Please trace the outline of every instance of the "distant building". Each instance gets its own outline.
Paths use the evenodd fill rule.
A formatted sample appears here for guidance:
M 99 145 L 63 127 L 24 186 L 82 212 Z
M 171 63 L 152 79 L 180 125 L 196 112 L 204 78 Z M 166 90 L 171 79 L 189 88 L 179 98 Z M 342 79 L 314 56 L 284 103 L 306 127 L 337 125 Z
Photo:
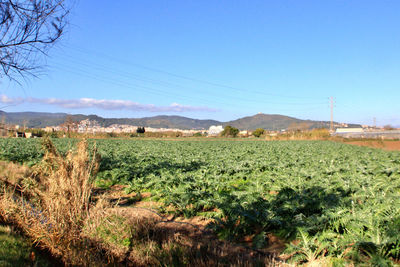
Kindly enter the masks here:
M 212 127 L 211 125 L 208 131 L 208 136 L 216 136 L 218 135 L 224 130 L 222 125 L 216 126 L 213 125 Z
M 45 130 L 43 131 L 50 133 L 55 131 L 54 127 L 48 126 L 42 129 Z
M 239 132 L 239 136 L 246 137 L 247 137 L 251 134 L 248 130 L 244 130 Z
M 344 129 L 338 128 L 334 134 L 333 132 L 333 135 L 340 136 L 346 138 L 371 138 L 390 139 L 399 139 L 400 137 L 400 130 L 365 130 L 361 128 L 346 128 Z
M 337 134 L 344 133 L 362 133 L 364 132 L 363 128 L 337 128 L 336 131 Z

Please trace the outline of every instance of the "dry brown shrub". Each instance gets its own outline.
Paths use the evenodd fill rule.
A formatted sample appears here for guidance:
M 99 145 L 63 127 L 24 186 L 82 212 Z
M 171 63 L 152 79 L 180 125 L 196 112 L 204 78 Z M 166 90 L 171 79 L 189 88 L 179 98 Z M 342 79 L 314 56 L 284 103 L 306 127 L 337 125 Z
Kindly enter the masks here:
M 19 184 L 22 180 L 29 176 L 33 172 L 27 167 L 16 163 L 1 161 L 0 164 L 0 180 L 1 182 L 10 184 L 15 185 Z
M 33 175 L 19 180 L 15 187 L 9 186 L 3 186 L 3 192 L 1 196 L 0 209 L 2 218 L 21 227 L 27 235 L 33 238 L 38 245 L 49 250 L 54 255 L 60 258 L 67 264 L 81 264 L 86 265 L 94 260 L 96 249 L 92 241 L 83 237 L 82 232 L 86 220 L 90 215 L 90 201 L 94 178 L 98 169 L 99 162 L 95 148 L 89 154 L 86 140 L 81 141 L 77 146 L 76 151 L 71 151 L 65 156 L 59 154 L 49 139 L 45 139 L 43 145 L 46 152 L 42 162 L 34 170 Z

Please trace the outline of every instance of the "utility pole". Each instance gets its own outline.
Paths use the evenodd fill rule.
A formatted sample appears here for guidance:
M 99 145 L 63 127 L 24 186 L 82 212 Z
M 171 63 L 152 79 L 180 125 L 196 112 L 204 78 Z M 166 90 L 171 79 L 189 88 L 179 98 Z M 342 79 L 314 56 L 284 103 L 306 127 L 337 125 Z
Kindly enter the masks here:
M 334 99 L 331 95 L 330 100 L 330 109 L 331 113 L 330 116 L 331 114 L 330 118 L 331 116 L 330 123 L 330 131 L 332 134 L 333 130 L 333 111 L 334 103 Z
M 373 127 L 375 130 L 376 126 L 376 117 L 374 117 L 373 120 Z

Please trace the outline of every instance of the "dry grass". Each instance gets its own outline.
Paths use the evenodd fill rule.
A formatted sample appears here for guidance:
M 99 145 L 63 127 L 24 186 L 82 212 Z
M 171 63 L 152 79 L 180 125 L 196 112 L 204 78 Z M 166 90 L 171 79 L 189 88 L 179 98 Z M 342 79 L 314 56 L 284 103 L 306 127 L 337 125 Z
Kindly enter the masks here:
M 8 222 L 15 224 L 20 228 L 40 246 L 47 249 L 55 256 L 59 257 L 67 264 L 85 264 L 92 260 L 91 241 L 86 239 L 82 238 L 82 230 L 87 219 L 90 215 L 90 200 L 94 177 L 98 168 L 98 160 L 94 149 L 91 156 L 87 150 L 87 144 L 85 140 L 78 144 L 76 151 L 70 151 L 65 157 L 59 154 L 48 138 L 43 144 L 46 151 L 43 161 L 34 170 L 32 175 L 22 167 L 13 171 L 14 175 L 1 175 L 5 181 L 1 198 L 0 209 L 2 218 Z
M 347 144 L 349 144 L 361 146 L 365 146 L 369 147 L 382 149 L 390 151 L 400 151 L 400 141 L 394 140 L 386 140 L 377 139 L 373 140 L 344 140 L 343 142 Z
M 31 175 L 32 171 L 28 167 L 17 164 L 10 162 L 0 162 L 0 174 L 1 172 L 0 181 L 3 183 L 7 183 L 15 185 L 19 184 L 23 179 Z
M 328 129 L 321 128 L 317 128 L 317 129 L 299 131 L 289 131 L 284 133 L 280 133 L 274 136 L 272 136 L 266 135 L 265 140 L 331 140 L 332 138 L 330 134 Z

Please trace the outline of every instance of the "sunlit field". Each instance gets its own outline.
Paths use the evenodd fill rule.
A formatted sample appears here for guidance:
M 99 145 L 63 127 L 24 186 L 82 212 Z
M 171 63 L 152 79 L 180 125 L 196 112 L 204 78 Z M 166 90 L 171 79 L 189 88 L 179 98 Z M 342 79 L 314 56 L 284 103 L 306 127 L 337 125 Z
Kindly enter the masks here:
M 287 245 L 277 252 L 288 262 L 304 263 L 329 259 L 330 262 L 359 264 L 364 263 L 390 264 L 400 258 L 400 153 L 325 141 L 211 141 L 204 140 L 188 141 L 138 140 L 103 140 L 89 141 L 89 148 L 95 144 L 101 158 L 99 170 L 95 180 L 96 187 L 108 191 L 120 184 L 124 193 L 139 196 L 132 207 L 139 202 L 157 202 L 156 212 L 187 218 L 197 218 L 206 222 L 205 229 L 213 232 L 220 239 L 266 252 L 276 238 Z M 22 163 L 33 166 L 39 162 L 43 154 L 39 140 L 0 139 L 0 159 Z M 77 141 L 72 139 L 54 139 L 55 146 L 63 153 L 73 148 Z

